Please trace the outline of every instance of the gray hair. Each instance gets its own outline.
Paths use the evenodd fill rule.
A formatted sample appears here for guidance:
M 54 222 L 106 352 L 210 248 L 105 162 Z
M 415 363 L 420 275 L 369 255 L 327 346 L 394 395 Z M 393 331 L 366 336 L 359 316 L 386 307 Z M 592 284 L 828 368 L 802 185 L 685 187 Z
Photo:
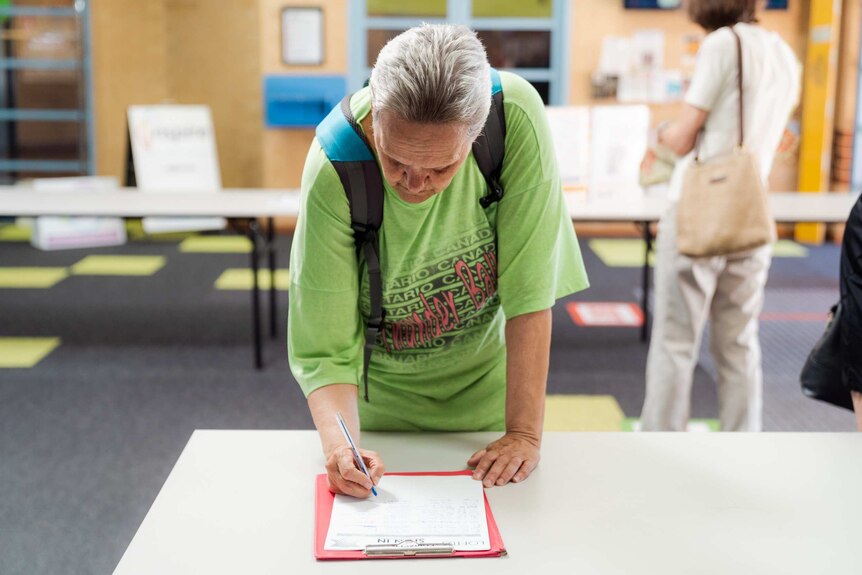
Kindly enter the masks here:
M 420 123 L 456 123 L 464 125 L 470 138 L 476 138 L 483 128 L 490 108 L 491 94 L 490 68 L 485 50 L 475 33 L 465 26 L 424 24 L 408 30 L 389 41 L 380 52 L 370 78 L 372 113 L 376 124 L 380 110 L 388 110 L 408 121 Z

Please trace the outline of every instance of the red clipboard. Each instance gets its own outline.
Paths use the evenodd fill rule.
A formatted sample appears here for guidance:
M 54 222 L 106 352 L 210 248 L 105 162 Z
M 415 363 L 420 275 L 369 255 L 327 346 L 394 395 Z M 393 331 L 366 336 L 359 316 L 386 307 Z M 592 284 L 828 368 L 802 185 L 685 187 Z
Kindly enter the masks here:
M 474 551 L 457 551 L 440 555 L 418 555 L 412 556 L 390 555 L 368 556 L 364 551 L 356 550 L 325 550 L 324 546 L 329 527 L 335 496 L 329 489 L 325 473 L 316 477 L 315 545 L 315 557 L 319 560 L 375 559 L 430 558 L 466 557 L 498 557 L 506 555 L 506 550 L 486 496 L 484 497 L 490 544 L 490 550 Z M 471 475 L 472 471 L 468 470 L 447 472 L 416 472 L 386 473 L 386 475 L 415 476 L 440 476 Z

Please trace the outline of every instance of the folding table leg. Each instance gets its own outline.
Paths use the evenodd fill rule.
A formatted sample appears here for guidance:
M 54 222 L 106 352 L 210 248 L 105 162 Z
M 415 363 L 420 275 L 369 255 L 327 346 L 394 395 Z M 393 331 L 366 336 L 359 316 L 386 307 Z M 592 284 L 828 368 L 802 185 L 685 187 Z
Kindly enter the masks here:
M 278 334 L 277 321 L 277 294 L 275 278 L 276 276 L 276 252 L 274 226 L 274 222 L 272 217 L 268 218 L 267 241 L 270 276 L 270 330 L 272 339 L 276 339 Z
M 649 287 L 650 283 L 649 270 L 649 256 L 652 249 L 652 236 L 649 221 L 641 222 L 643 229 L 645 248 L 642 275 L 642 297 L 641 306 L 643 318 L 643 322 L 641 328 L 641 342 L 647 342 L 649 338 L 649 311 L 648 307 L 649 301 Z
M 254 354 L 255 368 L 259 370 L 262 369 L 262 350 L 260 316 L 260 295 L 258 275 L 259 271 L 258 223 L 256 219 L 250 219 L 248 222 L 248 229 L 247 233 L 252 245 L 251 254 L 251 263 L 253 284 L 252 291 L 252 323 L 254 346 Z

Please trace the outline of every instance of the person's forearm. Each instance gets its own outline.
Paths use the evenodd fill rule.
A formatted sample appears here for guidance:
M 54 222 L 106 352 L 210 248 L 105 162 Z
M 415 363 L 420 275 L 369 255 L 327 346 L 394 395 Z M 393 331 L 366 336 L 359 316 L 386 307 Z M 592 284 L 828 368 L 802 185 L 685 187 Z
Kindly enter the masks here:
M 659 128 L 657 137 L 658 143 L 671 150 L 679 156 L 683 156 L 694 148 L 698 133 L 704 125 L 709 112 L 684 103 L 679 117 L 674 121 L 664 125 Z
M 693 149 L 695 142 L 695 138 L 691 138 L 682 125 L 678 122 L 671 122 L 662 129 L 659 130 L 657 139 L 658 143 L 672 151 L 679 156 L 683 156 Z
M 542 436 L 545 399 L 548 371 L 552 321 L 551 309 L 522 315 L 509 319 L 506 326 L 507 368 L 506 415 L 506 432 L 523 436 L 540 445 Z
M 336 419 L 336 413 L 340 412 L 355 442 L 359 445 L 360 439 L 357 395 L 358 397 L 357 386 L 350 384 L 334 384 L 317 389 L 308 396 L 308 404 L 314 422 L 319 434 L 324 454 L 327 458 L 336 447 L 347 444 Z
M 851 391 L 856 419 L 857 425 L 857 430 L 862 432 L 862 393 L 855 391 Z

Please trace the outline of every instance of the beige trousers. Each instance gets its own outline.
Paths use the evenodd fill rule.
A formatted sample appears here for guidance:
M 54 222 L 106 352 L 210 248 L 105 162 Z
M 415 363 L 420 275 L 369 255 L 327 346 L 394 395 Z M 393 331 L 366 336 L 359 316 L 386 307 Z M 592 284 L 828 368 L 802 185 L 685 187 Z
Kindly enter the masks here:
M 655 309 L 646 373 L 646 396 L 641 418 L 642 429 L 649 431 L 685 430 L 689 419 L 693 374 L 698 358 L 704 324 L 710 319 L 710 350 L 717 367 L 720 429 L 728 431 L 760 431 L 762 427 L 762 375 L 758 317 L 762 307 L 767 274 L 771 261 L 771 246 L 721 257 L 692 258 L 679 254 L 676 247 L 676 211 L 674 205 L 661 219 L 656 240 Z

